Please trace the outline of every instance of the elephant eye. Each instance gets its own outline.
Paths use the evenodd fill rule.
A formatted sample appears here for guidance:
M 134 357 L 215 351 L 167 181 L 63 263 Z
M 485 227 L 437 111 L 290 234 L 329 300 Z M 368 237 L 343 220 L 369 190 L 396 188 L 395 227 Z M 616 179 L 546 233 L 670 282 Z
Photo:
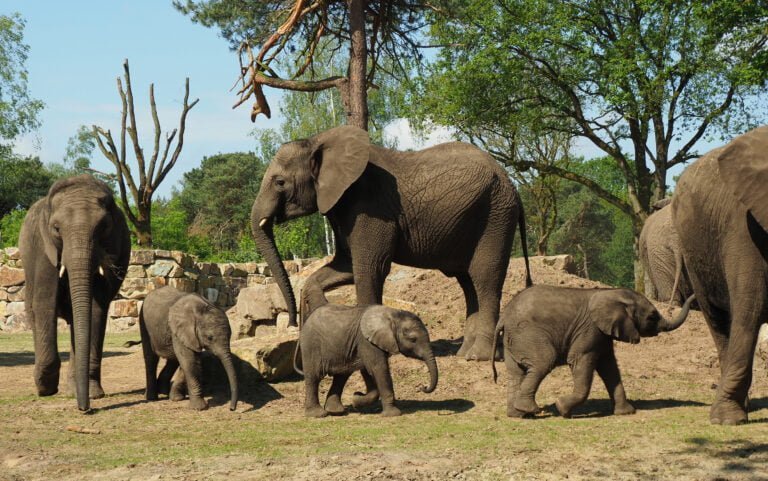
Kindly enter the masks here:
M 213 335 L 208 335 L 207 338 L 208 341 L 213 341 Z
M 279 177 L 275 177 L 274 180 L 275 185 L 276 185 L 279 187 L 284 187 L 285 183 L 285 181 L 283 178 Z

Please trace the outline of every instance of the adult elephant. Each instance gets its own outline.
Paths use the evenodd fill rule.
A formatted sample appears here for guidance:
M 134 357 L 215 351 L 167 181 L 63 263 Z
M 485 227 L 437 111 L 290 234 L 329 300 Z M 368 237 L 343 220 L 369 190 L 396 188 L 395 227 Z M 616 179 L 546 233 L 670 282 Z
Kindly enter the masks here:
M 657 301 L 672 302 L 682 305 L 685 300 L 692 293 L 683 273 L 683 259 L 678 236 L 672 221 L 671 199 L 665 199 L 658 202 L 653 206 L 658 210 L 647 218 L 640 235 L 639 242 L 640 256 L 644 266 L 647 277 L 646 294 Z
M 309 277 L 302 292 L 302 309 L 312 309 L 307 300 L 329 289 L 354 282 L 359 305 L 381 304 L 384 280 L 393 262 L 416 267 L 437 269 L 457 279 L 465 294 L 467 318 L 464 341 L 459 353 L 468 359 L 487 360 L 492 353 L 494 329 L 515 229 L 519 225 L 527 272 L 526 282 L 530 285 L 523 211 L 519 196 L 504 169 L 488 154 L 469 144 L 453 142 L 414 152 L 401 152 L 371 145 L 367 132 L 352 126 L 341 126 L 318 134 L 311 138 L 287 143 L 280 148 L 266 171 L 251 213 L 252 228 L 257 247 L 266 259 L 286 300 L 291 324 L 295 323 L 296 303 L 287 274 L 274 244 L 273 224 L 318 211 L 327 216 L 335 234 L 336 252 L 332 261 Z
M 763 126 L 738 137 L 726 146 L 709 152 L 687 168 L 678 182 L 672 208 L 674 225 L 680 238 L 684 260 L 693 290 L 713 336 L 720 360 L 721 377 L 710 413 L 711 422 L 717 424 L 739 424 L 747 421 L 747 397 L 752 378 L 753 357 L 761 323 L 768 321 L 768 126 Z
M 89 408 L 89 399 L 103 397 L 104 392 L 101 386 L 101 363 L 107 313 L 110 302 L 118 291 L 127 268 L 130 254 L 130 238 L 124 215 L 116 205 L 112 193 L 106 184 L 88 175 L 82 175 L 57 181 L 50 189 L 46 197 L 36 202 L 29 210 L 20 233 L 20 247 L 26 278 L 25 310 L 33 328 L 35 351 L 34 378 L 39 396 L 53 395 L 58 391 L 60 364 L 57 343 L 57 317 L 62 317 L 70 324 L 71 332 L 70 383 L 75 385 L 78 408 L 86 412 Z

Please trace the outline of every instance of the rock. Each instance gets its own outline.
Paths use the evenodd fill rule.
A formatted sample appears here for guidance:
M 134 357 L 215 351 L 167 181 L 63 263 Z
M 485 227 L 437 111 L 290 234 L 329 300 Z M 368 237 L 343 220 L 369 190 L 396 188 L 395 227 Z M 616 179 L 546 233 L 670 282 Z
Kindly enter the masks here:
M 155 259 L 154 251 L 145 249 L 137 249 L 131 251 L 130 259 L 129 264 L 134 265 L 149 265 L 153 263 Z
M 21 259 L 21 255 L 20 250 L 18 247 L 7 247 L 9 248 L 5 248 L 4 252 L 6 257 L 10 260 L 19 260 Z
M 158 261 L 153 265 L 148 268 L 146 272 L 148 277 L 168 277 L 172 270 L 176 267 L 182 272 L 184 271 L 173 261 Z
M 120 295 L 125 298 L 132 299 L 143 299 L 149 292 L 157 287 L 156 279 L 151 280 L 144 278 L 126 278 L 123 282 L 120 291 Z
M 5 317 L 8 303 L 6 301 L 0 300 L 0 319 Z
M 22 312 L 17 314 L 11 315 L 5 318 L 5 322 L 2 330 L 9 332 L 15 332 L 26 331 L 31 329 L 31 327 L 27 321 L 26 313 Z
M 208 276 L 216 276 L 221 274 L 218 264 L 205 262 L 206 263 L 198 263 L 197 266 L 199 270 L 201 275 Z
M 387 296 L 383 296 L 383 304 L 390 307 L 415 313 L 417 310 L 416 303 L 396 298 L 389 297 Z
M 196 291 L 196 286 L 193 280 L 181 277 L 183 278 L 170 278 L 168 281 L 168 285 L 169 285 L 179 290 L 179 291 L 191 293 Z
M 248 263 L 234 263 L 235 268 L 244 271 L 247 275 L 254 274 L 258 274 L 258 264 L 254 262 L 250 262 Z
M 110 304 L 109 315 L 111 317 L 117 318 L 124 317 L 138 317 L 141 301 L 133 299 L 119 299 L 114 301 Z
M 126 274 L 126 278 L 146 278 L 146 271 L 142 265 L 129 265 Z
M 108 322 L 107 330 L 111 332 L 118 332 L 129 331 L 138 329 L 138 317 L 118 317 L 116 318 L 110 318 Z M 137 335 L 138 338 L 138 332 Z
M 269 276 L 271 275 L 271 271 L 269 266 L 265 263 L 258 263 L 257 266 L 257 273 L 265 276 Z
M 563 255 L 547 256 L 530 257 L 530 263 L 539 262 L 542 264 L 570 274 L 577 274 L 577 269 L 572 256 L 568 254 Z
M 264 275 L 258 274 L 249 274 L 247 278 L 247 282 L 245 286 L 250 287 L 264 284 L 264 282 L 266 278 Z
M 298 339 L 298 331 L 290 331 L 278 333 L 276 327 L 260 326 L 255 337 L 238 340 L 231 343 L 231 349 L 233 353 L 256 370 L 265 381 L 274 382 L 285 380 L 294 376 L 293 361 L 294 352 Z
M 278 313 L 288 310 L 277 284 L 271 284 L 242 288 L 239 293 L 236 304 L 237 310 L 240 315 L 249 319 L 265 322 L 274 322 Z
M 294 274 L 299 272 L 299 265 L 294 261 L 289 260 L 287 261 L 283 261 L 284 266 L 286 270 L 289 275 Z
M 757 355 L 765 362 L 768 362 L 768 324 L 763 324 L 760 329 L 758 336 L 757 346 L 756 351 Z
M 22 269 L 10 267 L 3 265 L 0 268 L 0 287 L 4 287 L 15 286 L 23 284 L 25 279 L 24 270 Z
M 195 265 L 194 257 L 180 251 L 171 251 L 170 255 L 178 265 L 186 269 L 191 268 Z
M 25 286 L 13 286 L 6 288 L 6 296 L 8 301 L 15 302 L 20 301 L 24 301 L 25 295 Z
M 11 302 L 6 304 L 5 311 L 5 315 L 7 316 L 19 314 L 23 314 L 25 311 L 25 302 Z
M 210 302 L 215 304 L 216 303 L 219 296 L 219 292 L 217 289 L 211 288 L 206 288 L 199 292 L 206 299 Z
M 157 258 L 163 258 L 167 259 L 172 258 L 171 256 L 171 252 L 167 250 L 154 250 L 156 259 Z

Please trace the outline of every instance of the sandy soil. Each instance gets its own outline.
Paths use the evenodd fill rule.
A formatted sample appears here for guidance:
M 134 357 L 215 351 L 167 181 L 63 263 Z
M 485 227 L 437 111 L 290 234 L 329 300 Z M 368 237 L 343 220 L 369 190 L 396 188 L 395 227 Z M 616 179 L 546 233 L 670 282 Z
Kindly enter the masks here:
M 214 434 L 219 423 L 229 427 L 233 418 L 277 430 L 306 425 L 302 417 L 303 384 L 300 380 L 260 386 L 246 393 L 237 414 L 228 412 L 224 393 L 213 398 L 211 409 L 202 414 L 189 412 L 183 403 L 143 403 L 143 362 L 139 348 L 110 347 L 103 366 L 105 389 L 112 394 L 93 403 L 98 413 L 90 418 L 76 413 L 73 399 L 62 394 L 42 402 L 33 395 L 32 354 L 27 350 L 0 353 L 0 465 L 0 479 L 91 479 L 96 480 L 185 479 L 342 479 L 346 480 L 603 479 L 768 479 L 768 373 L 765 360 L 756 359 L 749 426 L 730 428 L 708 425 L 708 411 L 719 372 L 714 348 L 701 314 L 695 312 L 679 331 L 647 340 L 636 346 L 617 344 L 617 353 L 627 391 L 639 413 L 628 417 L 608 416 L 604 389 L 596 380 L 590 400 L 573 420 L 561 420 L 550 407 L 558 395 L 571 390 L 570 372 L 562 368 L 552 373 L 539 390 L 539 404 L 547 407 L 537 420 L 521 421 L 504 418 L 504 366 L 499 384 L 492 383 L 489 363 L 470 363 L 454 356 L 463 329 L 464 305 L 462 293 L 456 282 L 437 272 L 395 267 L 388 280 L 384 295 L 414 309 L 427 322 L 439 360 L 441 377 L 438 391 L 428 396 L 417 389 L 427 379 L 424 367 L 401 356 L 392 359 L 393 376 L 404 416 L 390 423 L 368 413 L 352 412 L 343 419 L 323 419 L 314 424 L 321 433 L 391 426 L 404 429 L 420 420 L 439 427 L 435 449 L 414 446 L 407 439 L 380 437 L 366 444 L 365 437 L 353 437 L 326 451 L 299 443 L 292 454 L 270 457 L 271 449 L 262 449 L 266 456 L 252 456 L 240 451 L 229 454 L 203 453 L 193 459 L 158 456 L 157 462 L 132 461 L 130 456 L 113 466 L 84 467 L 70 459 L 71 452 L 55 442 L 89 445 L 93 439 L 136 430 L 140 437 L 158 436 L 158 445 L 167 443 L 157 435 L 159 425 L 189 422 L 202 416 Z M 536 283 L 592 288 L 599 284 L 535 264 L 533 275 Z M 510 267 L 504 302 L 523 286 L 522 262 L 515 259 Z M 99 436 L 62 431 L 69 424 L 99 430 Z M 351 300 L 352 290 L 347 288 L 334 292 L 334 301 Z M 345 397 L 363 386 L 359 377 L 354 376 L 345 392 Z M 604 438 L 618 439 L 618 446 L 608 446 Z M 184 449 L 184 441 L 168 449 Z

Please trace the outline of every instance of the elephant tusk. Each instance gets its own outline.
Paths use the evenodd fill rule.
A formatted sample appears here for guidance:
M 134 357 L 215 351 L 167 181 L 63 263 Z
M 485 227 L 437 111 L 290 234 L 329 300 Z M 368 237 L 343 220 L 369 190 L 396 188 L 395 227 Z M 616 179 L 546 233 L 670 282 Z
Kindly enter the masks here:
M 62 264 L 59 271 L 59 278 L 63 278 L 65 271 L 65 266 Z
M 99 275 L 102 275 L 100 276 L 105 277 L 105 272 L 103 266 L 99 266 L 98 271 Z
M 263 228 L 266 223 L 268 222 L 268 218 L 264 217 L 266 218 L 262 218 L 259 223 L 259 227 Z

